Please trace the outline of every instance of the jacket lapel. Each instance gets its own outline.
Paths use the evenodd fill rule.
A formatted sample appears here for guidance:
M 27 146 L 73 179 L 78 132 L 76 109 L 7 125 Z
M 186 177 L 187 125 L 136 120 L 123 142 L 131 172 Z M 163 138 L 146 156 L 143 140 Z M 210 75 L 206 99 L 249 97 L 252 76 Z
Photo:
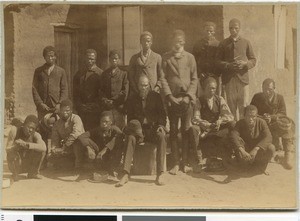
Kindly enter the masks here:
M 167 62 L 171 69 L 176 75 L 180 76 L 180 74 L 178 70 L 178 68 L 179 70 L 178 65 L 174 57 L 173 56 L 169 59 L 167 59 Z

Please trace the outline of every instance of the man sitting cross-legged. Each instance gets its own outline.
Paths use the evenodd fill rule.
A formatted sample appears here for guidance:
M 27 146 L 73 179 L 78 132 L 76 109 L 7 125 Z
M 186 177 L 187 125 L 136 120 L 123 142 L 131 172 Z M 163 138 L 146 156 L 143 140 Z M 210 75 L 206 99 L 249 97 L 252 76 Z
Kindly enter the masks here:
M 254 105 L 250 105 L 245 108 L 245 118 L 237 122 L 235 128 L 231 131 L 230 136 L 230 141 L 233 148 L 238 161 L 241 167 L 252 170 L 252 172 L 264 173 L 264 174 L 268 175 L 268 172 L 266 171 L 268 163 L 272 157 L 275 151 L 275 147 L 272 143 L 272 136 L 267 124 L 263 119 L 257 117 L 257 109 Z
M 157 170 L 156 185 L 164 185 L 163 175 L 165 162 L 166 148 L 167 144 L 166 143 L 165 135 L 166 115 L 160 94 L 150 90 L 150 86 L 149 79 L 144 75 L 139 78 L 138 87 L 139 94 L 135 94 L 128 99 L 127 104 L 128 124 L 125 130 L 126 135 L 125 144 L 126 148 L 124 166 L 124 174 L 120 181 L 116 186 L 118 187 L 122 186 L 128 182 L 135 148 L 138 144 L 143 142 L 143 137 L 146 142 L 156 143 L 157 147 Z

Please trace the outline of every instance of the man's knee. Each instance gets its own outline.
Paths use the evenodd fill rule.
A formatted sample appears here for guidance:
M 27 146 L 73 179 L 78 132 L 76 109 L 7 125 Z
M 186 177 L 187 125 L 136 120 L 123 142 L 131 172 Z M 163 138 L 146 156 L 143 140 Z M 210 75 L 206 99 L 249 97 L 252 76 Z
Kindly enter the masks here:
M 273 144 L 269 144 L 266 150 L 269 154 L 273 155 L 276 151 L 276 149 L 274 145 Z

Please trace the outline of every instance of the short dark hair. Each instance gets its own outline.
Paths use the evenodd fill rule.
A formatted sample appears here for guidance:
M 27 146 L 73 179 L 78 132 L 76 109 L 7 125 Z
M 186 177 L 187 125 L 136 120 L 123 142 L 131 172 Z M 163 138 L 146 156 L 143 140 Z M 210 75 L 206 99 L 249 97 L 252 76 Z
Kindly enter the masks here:
M 86 51 L 86 55 L 89 54 L 95 54 L 95 55 L 97 59 L 97 54 L 96 50 L 92 49 L 87 49 Z
M 24 125 L 30 123 L 34 123 L 37 127 L 39 125 L 39 121 L 37 117 L 34 115 L 29 115 L 25 118 L 24 123 Z
M 43 57 L 44 57 L 50 52 L 54 52 L 56 57 L 56 49 L 52 46 L 46 46 L 43 50 Z
M 148 31 L 145 31 L 141 33 L 140 38 L 140 43 L 142 39 L 146 36 L 152 37 L 150 38 L 153 39 L 153 35 Z
M 256 111 L 257 114 L 258 112 L 258 110 L 256 106 L 254 105 L 249 105 L 245 107 L 244 110 L 244 114 L 245 116 L 247 112 Z
M 183 30 L 178 29 L 176 30 L 172 33 L 171 39 L 175 39 L 176 37 L 180 37 L 179 36 L 184 38 L 185 40 L 185 34 Z
M 66 99 L 66 100 L 61 101 L 60 108 L 66 107 L 70 107 L 72 109 L 73 108 L 73 104 L 71 100 L 70 99 Z
M 118 55 L 119 58 L 121 58 L 121 55 L 119 51 L 114 49 L 109 52 L 109 57 L 111 57 L 115 55 Z
M 239 19 L 235 18 L 234 18 L 230 20 L 229 24 L 232 23 L 238 23 L 241 28 L 241 23 Z
M 204 90 L 207 86 L 208 85 L 211 83 L 213 83 L 217 84 L 217 83 L 216 79 L 212 77 L 209 77 L 205 79 L 203 83 Z
M 215 23 L 210 21 L 207 21 L 205 22 L 203 27 L 205 28 L 207 26 L 213 26 L 215 30 L 216 28 L 216 24 Z
M 112 120 L 113 120 L 113 116 L 111 111 L 103 111 L 100 115 L 100 120 L 104 117 L 108 117 Z
M 275 81 L 273 79 L 269 78 L 268 78 L 264 80 L 262 84 L 262 86 L 271 84 L 272 82 L 275 89 Z

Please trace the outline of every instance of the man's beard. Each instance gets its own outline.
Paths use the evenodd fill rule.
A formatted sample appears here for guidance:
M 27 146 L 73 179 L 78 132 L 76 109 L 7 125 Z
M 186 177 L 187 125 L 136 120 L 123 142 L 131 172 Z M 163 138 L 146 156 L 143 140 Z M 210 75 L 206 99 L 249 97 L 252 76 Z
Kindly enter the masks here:
M 149 89 L 145 90 L 139 92 L 141 93 L 139 93 L 141 98 L 144 99 L 146 98 L 149 92 Z

